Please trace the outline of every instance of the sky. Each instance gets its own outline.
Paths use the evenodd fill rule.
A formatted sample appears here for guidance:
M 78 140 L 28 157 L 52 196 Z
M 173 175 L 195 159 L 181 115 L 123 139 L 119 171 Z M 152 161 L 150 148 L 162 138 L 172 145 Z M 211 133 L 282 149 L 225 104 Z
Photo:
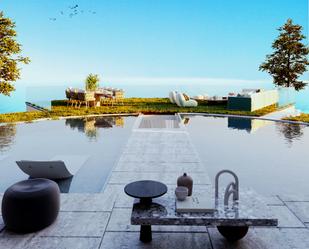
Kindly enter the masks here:
M 30 57 L 31 63 L 23 67 L 21 83 L 42 85 L 59 84 L 70 82 L 82 82 L 89 73 L 99 74 L 103 80 L 120 80 L 129 82 L 142 81 L 190 80 L 191 82 L 214 81 L 270 81 L 271 79 L 266 73 L 257 71 L 259 66 L 267 54 L 271 52 L 271 43 L 278 34 L 277 28 L 285 23 L 288 17 L 304 27 L 304 32 L 308 37 L 308 0 L 159 0 L 27 0 L 0 0 L 0 10 L 16 22 L 18 41 L 23 45 L 23 54 Z M 77 15 L 70 17 L 76 5 Z

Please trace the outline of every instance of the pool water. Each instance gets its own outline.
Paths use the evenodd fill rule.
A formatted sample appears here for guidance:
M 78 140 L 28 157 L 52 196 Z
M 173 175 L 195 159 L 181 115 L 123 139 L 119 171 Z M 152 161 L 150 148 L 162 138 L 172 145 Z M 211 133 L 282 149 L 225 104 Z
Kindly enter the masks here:
M 61 120 L 37 122 L 25 124 L 10 125 L 0 126 L 0 192 L 4 192 L 7 187 L 16 182 L 28 178 L 28 176 L 22 172 L 14 161 L 21 160 L 48 160 L 57 155 L 81 155 L 87 157 L 87 160 L 74 177 L 64 180 L 58 182 L 62 192 L 89 193 L 96 193 L 102 191 L 109 175 L 113 167 L 117 161 L 130 135 L 136 117 L 131 116 L 127 117 L 116 116 L 114 117 L 105 117 Z
M 254 119 L 221 117 L 219 118 L 203 116 L 182 116 L 193 143 L 212 180 L 214 180 L 216 173 L 223 169 L 229 169 L 235 172 L 239 177 L 241 186 L 252 188 L 256 191 L 263 194 L 300 195 L 308 194 L 309 186 L 309 126 L 286 124 L 279 122 L 263 121 Z

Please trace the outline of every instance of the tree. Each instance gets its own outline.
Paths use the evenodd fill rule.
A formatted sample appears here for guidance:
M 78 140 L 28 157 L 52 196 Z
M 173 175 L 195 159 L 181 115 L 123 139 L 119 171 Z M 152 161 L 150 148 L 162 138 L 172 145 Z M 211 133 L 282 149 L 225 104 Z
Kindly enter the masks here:
M 89 74 L 86 79 L 85 83 L 85 87 L 87 91 L 94 91 L 98 88 L 99 82 L 100 80 L 98 75 L 96 74 Z
M 275 85 L 279 86 L 290 87 L 294 87 L 298 91 L 304 89 L 307 84 L 298 78 L 305 73 L 309 64 L 308 57 L 309 52 L 309 48 L 301 42 L 306 38 L 302 33 L 302 26 L 294 24 L 292 20 L 288 19 L 286 23 L 281 27 L 278 30 L 280 33 L 276 40 L 273 42 L 272 47 L 275 51 L 271 54 L 266 56 L 265 62 L 261 64 L 259 69 L 262 71 L 265 71 L 272 75 Z
M 20 78 L 20 68 L 18 68 L 18 64 L 21 63 L 28 64 L 30 61 L 28 57 L 24 57 L 20 55 L 21 51 L 21 46 L 16 40 L 17 34 L 15 30 L 15 23 L 11 19 L 4 17 L 3 12 L 0 12 L 0 94 L 8 95 L 15 90 L 13 83 Z

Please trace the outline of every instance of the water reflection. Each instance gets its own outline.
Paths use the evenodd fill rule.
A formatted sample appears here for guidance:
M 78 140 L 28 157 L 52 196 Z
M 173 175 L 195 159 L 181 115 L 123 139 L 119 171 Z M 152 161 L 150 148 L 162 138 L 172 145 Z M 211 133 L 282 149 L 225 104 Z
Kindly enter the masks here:
M 289 145 L 293 145 L 292 144 L 295 140 L 299 140 L 304 134 L 304 132 L 303 130 L 305 126 L 297 124 L 286 123 L 282 123 L 278 122 L 279 123 L 276 123 L 277 130 L 282 134 L 284 135 L 285 139 Z
M 114 117 L 108 116 L 110 117 L 90 117 L 79 119 L 66 119 L 65 124 L 75 131 L 76 128 L 79 132 L 83 132 L 90 140 L 96 140 L 98 136 L 98 128 L 109 129 L 107 128 L 120 127 L 124 127 L 124 118 L 122 117 L 116 116 L 118 117 Z
M 0 152 L 4 151 L 9 150 L 10 146 L 14 143 L 17 130 L 15 124 L 10 124 L 8 125 L 0 126 Z
M 271 121 L 256 119 L 245 118 L 235 117 L 227 117 L 227 124 L 228 128 L 232 129 L 248 131 L 246 132 L 251 133 L 255 132 L 261 128 L 269 125 L 273 123 Z M 184 125 L 189 125 L 190 121 L 190 118 L 187 116 L 182 116 L 182 121 Z M 212 117 L 213 119 L 218 118 L 216 117 Z
M 271 124 L 271 122 L 269 121 L 257 119 L 240 118 L 234 117 L 228 117 L 228 128 L 240 130 L 244 130 L 248 132 L 248 133 L 252 133 L 255 132 L 261 128 Z

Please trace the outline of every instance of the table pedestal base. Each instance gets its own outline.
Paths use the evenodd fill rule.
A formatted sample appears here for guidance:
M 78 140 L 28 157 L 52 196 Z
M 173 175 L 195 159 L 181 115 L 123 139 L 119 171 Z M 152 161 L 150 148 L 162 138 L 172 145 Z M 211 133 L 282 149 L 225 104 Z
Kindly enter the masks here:
M 151 242 L 152 240 L 152 232 L 151 225 L 141 225 L 140 230 L 140 241 L 141 241 L 145 243 Z
M 150 206 L 152 203 L 152 198 L 140 198 L 140 204 L 147 206 Z
M 217 226 L 217 228 L 221 235 L 225 237 L 228 241 L 236 241 L 242 239 L 247 234 L 249 227 L 247 226 Z

